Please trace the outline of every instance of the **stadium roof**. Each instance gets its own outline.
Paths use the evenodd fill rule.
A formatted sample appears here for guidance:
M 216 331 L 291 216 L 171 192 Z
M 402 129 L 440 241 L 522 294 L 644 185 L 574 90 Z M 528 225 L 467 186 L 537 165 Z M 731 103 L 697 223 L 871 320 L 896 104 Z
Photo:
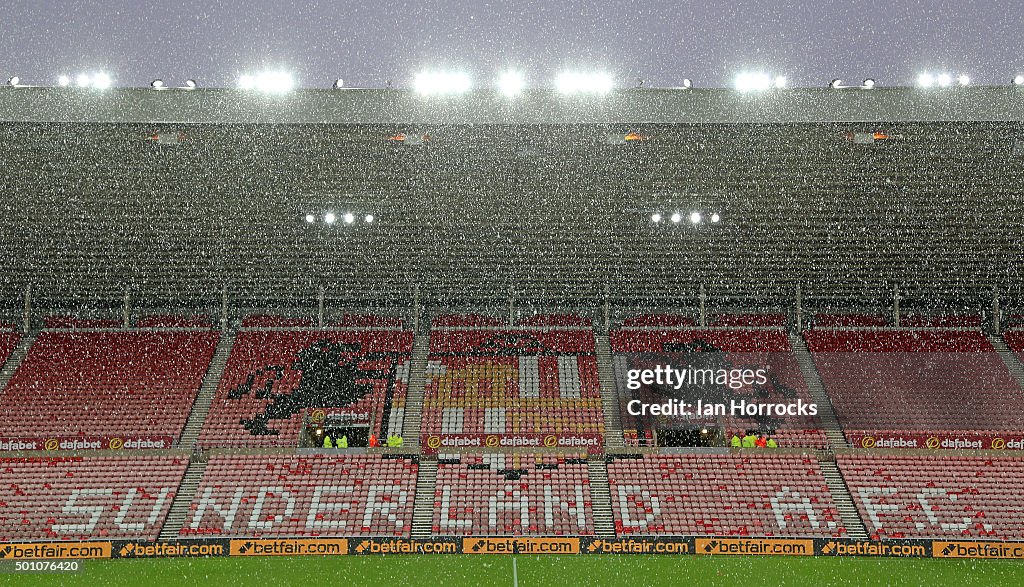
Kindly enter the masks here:
M 709 305 L 791 304 L 798 285 L 809 304 L 887 304 L 898 287 L 909 304 L 984 305 L 993 287 L 1014 300 L 1021 296 L 1024 234 L 1024 93 L 1016 88 L 785 90 L 750 97 L 726 90 L 621 90 L 604 97 L 572 98 L 539 91 L 506 103 L 486 94 L 430 99 L 395 90 L 304 90 L 280 97 L 232 90 L 107 90 L 5 88 L 0 98 L 0 158 L 7 163 L 0 221 L 0 304 L 15 307 L 28 284 L 39 302 L 119 300 L 127 289 L 138 300 L 187 304 L 216 298 L 223 283 L 236 299 L 309 302 L 320 285 L 344 304 L 410 304 L 417 287 L 423 302 L 502 304 L 509 296 L 538 305 L 597 304 L 607 296 L 614 304 L 692 305 L 701 286 L 710 295 Z M 693 211 L 721 214 L 721 223 L 692 225 L 687 220 Z M 329 226 L 321 220 L 328 211 L 339 219 Z

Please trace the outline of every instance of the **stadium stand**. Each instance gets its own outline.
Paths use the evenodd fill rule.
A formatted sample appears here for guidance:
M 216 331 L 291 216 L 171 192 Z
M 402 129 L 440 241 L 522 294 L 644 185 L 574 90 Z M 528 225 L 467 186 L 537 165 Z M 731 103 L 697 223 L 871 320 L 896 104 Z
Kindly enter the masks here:
M 238 335 L 199 439 L 199 445 L 207 447 L 297 446 L 303 418 L 314 409 L 323 408 L 331 414 L 348 414 L 365 424 L 379 437 L 401 433 L 413 336 L 410 331 L 390 329 L 312 330 L 302 327 L 270 325 L 293 322 L 290 318 L 277 322 L 266 317 L 249 317 L 247 324 L 259 323 L 261 328 L 286 328 L 282 330 L 243 330 Z
M 816 458 L 812 456 L 784 454 L 730 455 L 647 455 L 609 457 L 608 470 L 611 499 L 617 534 L 625 535 L 791 536 L 840 537 L 846 533 Z
M 864 433 L 901 432 L 952 433 L 967 431 L 1000 434 L 1024 429 L 1024 394 L 987 338 L 977 330 L 936 330 L 902 331 L 893 330 L 847 331 L 812 330 L 805 333 L 805 338 L 840 421 L 848 437 Z
M 863 328 L 883 328 L 888 326 L 888 320 L 881 316 L 865 314 L 841 314 L 819 313 L 814 316 L 814 327 L 819 328 L 850 328 L 854 327 Z
M 212 455 L 179 535 L 186 537 L 244 536 L 249 537 L 383 536 L 409 537 L 416 486 L 417 464 L 414 458 L 350 454 L 328 455 Z
M 624 430 L 636 430 L 645 426 L 644 421 L 627 412 L 628 402 L 634 398 L 634 392 L 625 388 L 625 371 L 629 368 L 626 353 L 651 353 L 672 352 L 696 343 L 706 343 L 725 354 L 724 360 L 735 366 L 765 367 L 775 381 L 757 389 L 747 386 L 734 390 L 731 397 L 722 399 L 727 402 L 734 399 L 757 403 L 788 403 L 798 399 L 813 403 L 785 331 L 779 328 L 761 329 L 739 327 L 726 329 L 618 329 L 609 334 L 619 391 L 619 399 Z M 827 443 L 819 418 L 815 416 L 788 416 L 783 420 L 772 423 L 773 435 L 781 446 L 823 448 Z M 726 438 L 738 433 L 741 437 L 745 430 L 760 427 L 757 421 L 730 416 L 708 422 L 723 425 Z M 663 427 L 692 425 L 693 421 L 679 417 L 659 416 L 657 425 Z M 663 397 L 652 395 L 647 401 L 664 401 Z M 742 322 L 757 322 L 755 318 L 744 318 Z M 766 317 L 763 322 L 772 322 L 774 318 Z
M 0 411 L 6 415 L 0 423 L 0 437 L 66 437 L 77 436 L 132 437 L 157 436 L 178 438 L 212 356 L 218 336 L 208 331 L 157 332 L 153 331 L 44 331 L 36 339 L 25 358 L 0 396 Z
M 1024 459 L 1019 458 L 946 455 L 936 456 L 865 454 L 837 455 L 837 462 L 872 538 L 957 538 L 970 537 L 1005 540 L 1018 540 L 1024 538 L 1024 521 L 1019 510 L 1019 489 L 1024 479 Z
M 14 350 L 20 338 L 20 334 L 11 326 L 0 323 L 0 368 L 4 365 Z
M 602 434 L 604 428 L 593 331 L 570 327 L 551 329 L 522 327 L 515 329 L 434 329 L 431 334 L 421 430 L 423 434 L 494 434 L 583 433 Z
M 433 534 L 438 535 L 472 535 L 505 536 L 538 535 L 549 536 L 594 535 L 594 527 L 587 461 L 583 458 L 559 455 L 509 454 L 494 453 L 481 455 L 440 455 L 434 500 Z
M 41 540 L 142 539 L 156 539 L 189 460 L 184 457 L 133 454 L 124 456 L 0 458 L 3 481 L 0 485 L 0 541 L 13 542 Z

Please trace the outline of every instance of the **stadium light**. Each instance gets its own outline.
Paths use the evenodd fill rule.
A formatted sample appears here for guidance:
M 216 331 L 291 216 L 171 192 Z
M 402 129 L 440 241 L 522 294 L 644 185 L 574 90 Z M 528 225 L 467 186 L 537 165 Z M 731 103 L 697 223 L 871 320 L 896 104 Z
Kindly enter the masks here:
M 58 78 L 58 85 L 61 87 L 66 87 L 70 85 L 71 81 L 69 76 L 65 75 L 60 75 Z
M 345 223 L 348 224 L 352 224 L 355 220 L 355 218 L 353 214 L 349 212 L 350 213 L 345 213 L 343 217 Z
M 688 78 L 684 78 L 682 81 L 682 87 L 685 89 L 691 89 L 692 87 L 692 80 Z
M 153 89 L 165 89 L 165 84 L 163 80 L 159 79 L 154 79 L 150 84 Z
M 872 89 L 876 86 L 876 81 L 872 78 L 868 78 L 863 81 L 862 86 L 863 88 L 868 89 Z
M 650 218 L 653 223 L 658 223 L 660 222 L 662 218 L 660 214 L 661 213 L 653 213 Z
M 277 71 L 267 71 L 255 75 L 246 74 L 239 77 L 238 87 L 243 90 L 254 90 L 269 94 L 279 94 L 291 91 L 294 87 L 294 81 L 289 73 Z
M 938 86 L 945 88 L 950 86 L 952 82 L 952 79 L 950 75 L 945 73 L 938 74 L 935 79 Z
M 470 90 L 472 86 L 471 80 L 467 74 L 459 72 L 425 71 L 416 75 L 414 82 L 414 88 L 417 93 L 424 96 L 454 94 L 461 94 Z
M 525 80 L 520 73 L 513 71 L 509 71 L 502 74 L 498 80 L 497 85 L 502 94 L 509 97 L 513 97 L 521 93 L 525 87 Z
M 718 223 L 721 219 L 719 214 L 717 213 L 713 213 L 711 217 L 711 222 L 714 223 Z
M 932 75 L 927 73 L 923 73 L 918 76 L 917 81 L 917 85 L 922 88 L 930 88 L 935 82 L 935 81 Z
M 670 218 L 671 222 L 675 223 L 679 223 L 681 220 L 681 215 L 678 213 L 673 213 Z
M 370 214 L 366 214 L 364 218 L 364 222 L 368 224 L 374 223 L 375 219 L 374 215 Z
M 344 86 L 344 80 L 341 78 L 337 78 L 333 83 L 333 88 L 336 89 L 342 89 Z
M 830 82 L 829 87 L 833 89 L 839 89 L 843 87 L 842 84 L 842 80 L 837 78 L 835 79 L 834 79 Z
M 324 222 L 328 224 L 333 224 L 336 220 L 336 215 L 332 212 L 327 212 L 324 216 Z
M 787 78 L 784 76 L 778 76 L 774 78 L 763 72 L 746 72 L 738 74 L 735 79 L 734 88 L 743 93 L 755 91 L 762 91 L 774 88 L 778 89 L 785 88 L 787 84 Z
M 20 83 L 20 78 L 17 76 L 13 76 L 8 79 L 7 84 L 13 87 L 17 87 Z
M 565 94 L 606 94 L 612 90 L 614 86 L 613 80 L 608 74 L 602 73 L 591 73 L 565 72 L 557 76 L 555 82 L 555 86 L 558 92 Z
M 311 224 L 315 222 L 315 216 L 312 214 L 306 214 L 305 216 L 305 220 L 306 222 Z
M 193 79 L 189 78 L 191 79 L 186 79 L 184 83 L 184 88 L 187 89 L 196 89 L 197 87 L 197 82 Z
M 693 212 L 692 212 L 689 218 L 691 223 L 694 224 L 698 224 L 702 221 L 702 216 L 700 212 L 695 211 Z
M 91 82 L 89 75 L 84 73 L 78 75 L 76 79 L 76 85 L 81 88 L 84 88 L 89 86 Z
M 1012 83 L 1013 85 L 1018 86 L 1024 86 L 1024 75 L 1018 75 L 1013 78 Z
M 92 87 L 95 89 L 99 89 L 101 90 L 109 88 L 112 84 L 111 79 L 107 73 L 100 73 L 94 74 L 92 81 Z
M 965 74 L 960 74 L 957 79 L 957 83 L 961 86 L 966 86 L 970 84 L 970 78 L 969 76 Z

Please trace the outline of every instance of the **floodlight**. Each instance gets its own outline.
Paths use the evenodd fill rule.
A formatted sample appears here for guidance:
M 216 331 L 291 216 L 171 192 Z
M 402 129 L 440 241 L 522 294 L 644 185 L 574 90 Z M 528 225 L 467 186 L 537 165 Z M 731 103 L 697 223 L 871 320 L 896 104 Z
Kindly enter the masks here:
M 163 89 L 166 87 L 164 82 L 160 79 L 154 79 L 150 84 L 153 89 Z
M 702 216 L 700 212 L 695 211 L 693 212 L 692 212 L 689 218 L 691 223 L 695 224 L 699 224 L 702 220 Z
M 91 82 L 89 75 L 82 73 L 77 76 L 76 81 L 76 85 L 81 88 L 84 88 L 89 86 Z
M 513 97 L 521 93 L 525 87 L 525 81 L 522 75 L 514 71 L 508 71 L 501 75 L 497 83 L 499 89 L 502 94 L 509 97 Z
M 873 89 L 875 86 L 876 82 L 873 78 L 868 78 L 863 81 L 862 87 L 866 89 Z
M 305 220 L 306 222 L 311 224 L 311 223 L 315 222 L 315 216 L 312 214 L 306 214 L 305 216 Z
M 197 82 L 193 79 L 189 78 L 191 79 L 186 79 L 184 83 L 184 88 L 189 89 L 193 89 L 197 88 Z
M 682 87 L 685 89 L 691 89 L 692 87 L 692 80 L 688 78 L 684 78 L 682 81 Z
M 333 224 L 336 220 L 336 215 L 332 212 L 327 212 L 324 216 L 324 222 L 328 224 Z
M 351 224 L 354 222 L 355 218 L 353 214 L 351 213 L 345 213 L 343 217 L 345 223 L 347 224 Z
M 721 219 L 719 214 L 717 213 L 713 213 L 711 217 L 711 222 L 714 223 L 718 223 Z
M 18 86 L 20 83 L 20 78 L 17 76 L 14 76 L 10 77 L 7 83 L 11 86 Z
M 561 74 L 556 78 L 555 83 L 556 88 L 560 93 L 569 94 L 583 93 L 592 94 L 605 94 L 609 92 L 613 89 L 614 85 L 612 78 L 607 74 L 603 73 L 590 73 L 566 72 Z
M 458 94 L 464 93 L 470 90 L 472 86 L 469 76 L 465 73 L 455 72 L 447 72 L 425 71 L 418 74 L 414 80 L 414 87 L 417 93 L 424 96 L 431 95 Z
M 375 219 L 374 215 L 370 214 L 366 214 L 364 218 L 365 223 L 369 224 L 374 222 L 376 220 Z
M 837 78 L 831 81 L 829 87 L 833 89 L 838 89 L 842 87 L 842 80 Z
M 660 214 L 661 213 L 655 213 L 651 215 L 651 221 L 654 223 L 658 223 L 660 222 L 662 218 Z
M 734 84 L 735 88 L 741 92 L 761 91 L 769 89 L 774 85 L 780 87 L 778 83 L 780 79 L 784 87 L 786 79 L 781 77 L 774 80 L 766 73 L 752 72 L 745 72 L 737 75 Z
M 969 76 L 965 74 L 961 74 L 957 79 L 957 83 L 961 86 L 966 86 L 970 84 L 970 78 Z
M 681 220 L 681 215 L 678 213 L 673 213 L 670 219 L 674 223 L 679 223 Z
M 110 87 L 112 82 L 110 77 L 105 73 L 98 73 L 93 75 L 92 82 L 92 87 L 96 89 L 106 89 Z
M 936 76 L 936 82 L 939 87 L 948 87 L 952 84 L 952 79 L 950 75 L 945 73 L 942 73 Z
M 334 89 L 340 89 L 344 87 L 344 83 L 343 79 L 339 78 L 334 81 L 333 86 Z
M 1014 77 L 1012 81 L 1013 85 L 1020 86 L 1024 86 L 1024 75 L 1018 75 Z
M 786 87 L 788 82 L 786 76 L 777 76 L 774 81 L 774 87 L 780 89 Z
M 69 76 L 65 75 L 60 75 L 58 78 L 58 85 L 61 87 L 66 87 L 71 84 L 70 83 L 71 81 Z

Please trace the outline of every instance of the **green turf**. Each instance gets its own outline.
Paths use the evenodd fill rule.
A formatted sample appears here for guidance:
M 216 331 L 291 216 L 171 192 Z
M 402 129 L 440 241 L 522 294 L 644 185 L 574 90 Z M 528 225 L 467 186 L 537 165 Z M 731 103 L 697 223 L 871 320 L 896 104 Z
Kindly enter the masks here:
M 721 585 L 731 587 L 764 587 L 774 585 L 929 585 L 1024 585 L 1024 563 L 1013 561 L 991 561 L 871 558 L 733 557 L 612 555 L 608 556 L 517 556 L 518 583 L 521 587 L 546 586 L 605 585 L 619 587 L 637 587 L 649 585 Z M 87 561 L 85 572 L 75 575 L 22 575 L 0 574 L 0 584 L 61 586 L 142 585 L 148 587 L 171 585 L 201 585 L 205 586 L 254 585 L 272 587 L 287 585 L 346 587 L 363 584 L 382 587 L 480 585 L 512 585 L 512 556 L 409 556 L 391 555 L 384 557 L 284 557 Z

